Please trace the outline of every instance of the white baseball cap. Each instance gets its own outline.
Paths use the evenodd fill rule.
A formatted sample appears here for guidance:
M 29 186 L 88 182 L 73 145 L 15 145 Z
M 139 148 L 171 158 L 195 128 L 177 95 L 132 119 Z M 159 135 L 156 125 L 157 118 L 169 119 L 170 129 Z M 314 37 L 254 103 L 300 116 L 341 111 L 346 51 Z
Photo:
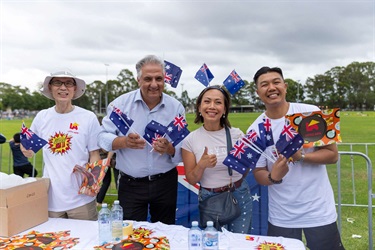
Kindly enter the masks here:
M 43 88 L 41 89 L 41 93 L 48 98 L 54 100 L 54 99 L 50 90 L 49 89 L 49 84 L 52 78 L 59 77 L 67 77 L 72 78 L 75 80 L 76 84 L 76 89 L 73 98 L 73 100 L 78 98 L 82 96 L 84 94 L 86 85 L 85 81 L 75 76 L 70 72 L 66 70 L 62 70 L 54 73 L 51 73 L 51 75 L 46 77 L 43 84 Z

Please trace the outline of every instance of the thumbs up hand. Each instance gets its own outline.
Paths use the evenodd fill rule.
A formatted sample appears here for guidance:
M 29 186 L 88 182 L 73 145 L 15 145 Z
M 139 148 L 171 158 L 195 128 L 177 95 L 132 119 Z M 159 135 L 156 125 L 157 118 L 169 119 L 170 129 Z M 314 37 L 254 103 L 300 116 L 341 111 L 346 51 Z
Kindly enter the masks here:
M 216 166 L 217 160 L 217 156 L 214 154 L 208 154 L 208 149 L 209 148 L 205 147 L 203 154 L 201 158 L 198 163 L 198 165 L 204 168 L 211 168 Z

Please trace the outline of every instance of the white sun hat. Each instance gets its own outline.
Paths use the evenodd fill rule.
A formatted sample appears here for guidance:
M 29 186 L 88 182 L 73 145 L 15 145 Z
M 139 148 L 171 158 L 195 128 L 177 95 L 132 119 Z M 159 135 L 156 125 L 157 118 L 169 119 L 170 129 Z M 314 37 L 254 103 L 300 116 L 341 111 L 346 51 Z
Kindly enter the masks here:
M 70 71 L 66 70 L 62 70 L 54 73 L 51 73 L 51 75 L 46 77 L 43 84 L 43 88 L 41 89 L 41 93 L 48 98 L 54 100 L 54 99 L 50 90 L 49 89 L 49 84 L 52 78 L 57 77 L 67 77 L 72 78 L 75 80 L 76 84 L 76 89 L 73 98 L 73 100 L 78 98 L 82 96 L 83 95 L 85 91 L 86 85 L 85 81 L 73 75 Z

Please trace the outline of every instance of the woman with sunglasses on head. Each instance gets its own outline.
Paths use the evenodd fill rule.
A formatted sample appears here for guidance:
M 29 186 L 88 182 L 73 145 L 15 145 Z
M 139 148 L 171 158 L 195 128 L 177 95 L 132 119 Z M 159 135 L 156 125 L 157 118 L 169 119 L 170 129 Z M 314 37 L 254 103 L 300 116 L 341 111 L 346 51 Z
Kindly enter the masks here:
M 200 182 L 199 203 L 210 197 L 223 192 L 232 191 L 240 206 L 241 214 L 236 218 L 225 226 L 230 232 L 249 234 L 251 219 L 252 202 L 249 187 L 243 175 L 236 171 L 232 171 L 232 176 L 229 175 L 228 168 L 223 162 L 227 155 L 227 143 L 226 126 L 229 130 L 233 146 L 239 138 L 243 136 L 243 132 L 240 129 L 231 127 L 228 117 L 230 105 L 230 97 L 227 91 L 218 85 L 206 87 L 197 98 L 195 110 L 196 115 L 194 122 L 203 126 L 192 132 L 184 139 L 182 147 L 182 156 L 185 169 L 185 174 L 189 183 L 193 185 Z
M 100 160 L 99 148 L 97 144 L 97 136 L 101 130 L 99 122 L 95 114 L 92 112 L 77 106 L 73 105 L 72 100 L 79 98 L 84 94 L 86 83 L 81 79 L 76 77 L 71 73 L 67 71 L 61 71 L 52 74 L 46 77 L 43 85 L 42 94 L 56 103 L 53 107 L 40 111 L 36 116 L 33 121 L 30 128 L 34 133 L 49 143 L 43 148 L 43 159 L 44 163 L 43 176 L 50 179 L 48 210 L 51 218 L 66 218 L 88 220 L 97 220 L 96 202 L 95 197 L 82 194 L 78 194 L 79 185 L 72 173 L 75 165 L 83 166 L 88 162 L 94 162 Z M 33 156 L 33 150 L 22 149 L 25 156 L 29 157 Z

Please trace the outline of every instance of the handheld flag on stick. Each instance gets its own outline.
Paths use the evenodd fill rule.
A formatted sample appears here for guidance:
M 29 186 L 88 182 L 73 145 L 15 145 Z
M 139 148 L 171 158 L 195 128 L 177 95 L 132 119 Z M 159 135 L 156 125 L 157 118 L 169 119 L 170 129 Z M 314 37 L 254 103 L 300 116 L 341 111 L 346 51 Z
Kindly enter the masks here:
M 177 86 L 182 73 L 182 72 L 181 68 L 167 61 L 163 61 L 165 62 L 165 73 L 164 82 L 171 85 L 171 87 L 176 88 Z
M 297 151 L 302 147 L 304 141 L 303 140 L 302 136 L 295 131 L 295 130 L 290 124 L 289 120 L 286 120 L 284 127 L 280 135 L 279 139 L 276 143 L 276 147 L 279 153 L 283 154 L 287 159 L 289 158 Z
M 160 138 L 164 137 L 167 131 L 166 127 L 159 123 L 153 120 L 148 124 L 146 125 L 145 129 L 145 133 L 143 137 L 144 139 L 150 143 L 151 146 L 155 140 L 156 141 L 159 137 Z
M 270 119 L 266 117 L 266 118 L 263 119 L 263 123 L 259 123 L 258 125 L 259 129 L 259 138 L 260 138 L 262 142 L 266 147 L 274 145 L 274 142 L 272 134 L 271 123 Z
M 233 169 L 242 174 L 246 172 L 248 168 L 252 169 L 255 168 L 257 162 L 261 154 L 256 150 L 252 148 L 247 146 L 245 142 L 242 140 L 238 140 L 234 145 L 232 149 L 229 153 L 227 157 L 224 159 L 223 164 Z
M 20 141 L 22 145 L 25 149 L 30 150 L 30 149 L 35 153 L 37 153 L 43 146 L 47 144 L 47 143 L 48 142 L 41 138 L 25 126 L 24 122 L 23 121 L 22 125 L 20 137 Z
M 233 70 L 226 79 L 223 83 L 227 90 L 233 95 L 241 89 L 245 84 L 245 83 L 237 73 L 235 70 Z
M 196 79 L 200 82 L 205 86 L 207 87 L 211 81 L 214 77 L 213 75 L 205 63 L 204 63 L 197 72 L 195 76 L 195 80 Z
M 121 111 L 120 109 L 113 106 L 113 110 L 110 115 L 110 119 L 116 126 L 119 131 L 124 135 L 126 135 L 128 132 L 134 121 Z
M 272 147 L 273 158 L 276 160 L 278 156 L 278 153 L 276 147 L 275 147 L 273 138 L 271 125 L 271 121 L 268 117 L 264 117 L 266 118 L 263 118 L 263 123 L 259 123 L 258 125 L 259 129 L 259 137 L 262 142 L 263 146 L 264 144 L 266 148 L 270 146 Z
M 275 159 L 266 154 L 264 151 L 266 148 L 267 147 L 257 134 L 255 130 L 251 130 L 241 139 L 244 141 L 246 145 L 265 157 L 266 158 L 272 162 L 275 162 Z
M 187 127 L 188 127 L 188 125 L 183 115 L 180 114 L 174 118 L 174 120 L 167 125 L 167 134 L 170 138 L 172 141 L 173 146 L 175 146 L 181 142 L 190 132 Z

